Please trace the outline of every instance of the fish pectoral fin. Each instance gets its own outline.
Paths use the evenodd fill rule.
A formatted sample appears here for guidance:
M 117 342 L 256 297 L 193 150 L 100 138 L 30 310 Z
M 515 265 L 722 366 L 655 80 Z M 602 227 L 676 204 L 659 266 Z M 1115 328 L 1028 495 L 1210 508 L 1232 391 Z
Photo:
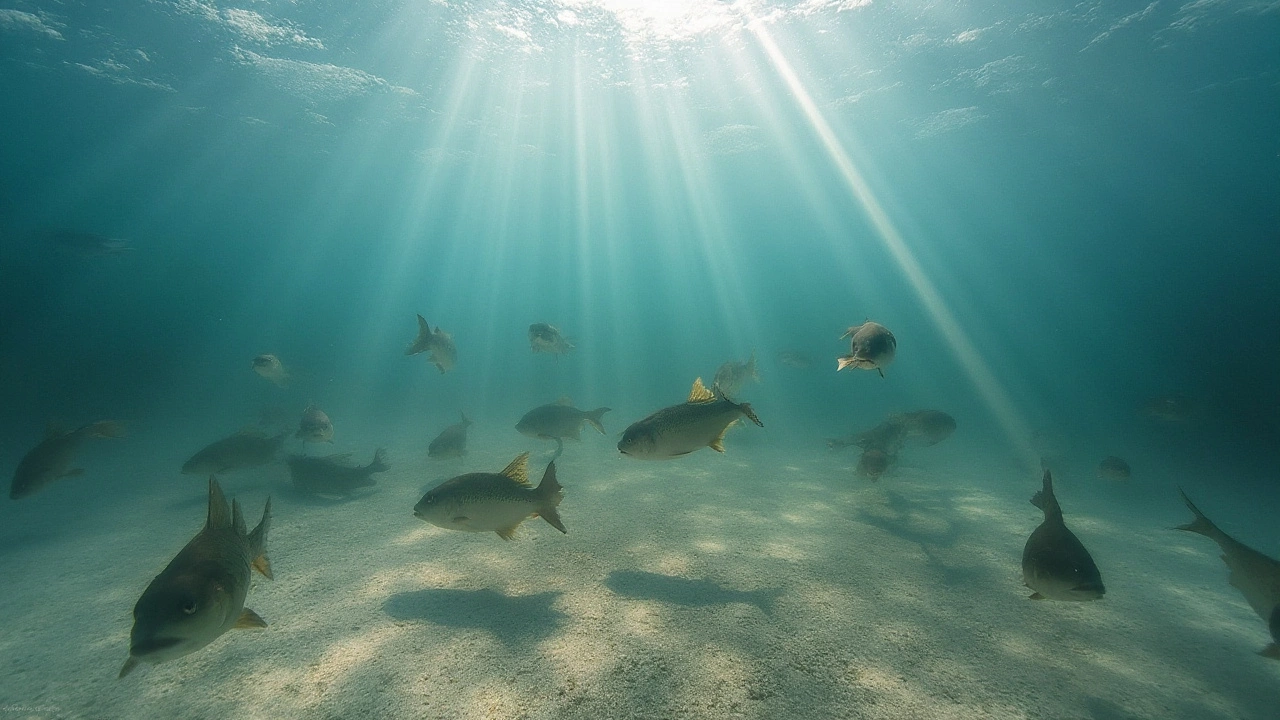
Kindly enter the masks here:
M 725 436 L 728 430 L 734 423 L 729 423 L 720 433 L 717 437 L 716 437 L 707 445 L 717 452 L 724 453 L 725 449 L 723 444 Z
M 84 474 L 85 470 L 82 468 L 71 468 L 61 475 L 60 477 L 66 478 L 79 476 Z
M 512 540 L 519 525 L 519 521 L 516 524 L 505 528 L 500 528 L 495 531 L 503 540 Z
M 1038 592 L 1034 592 L 1028 599 L 1035 600 L 1042 600 L 1047 599 L 1042 594 Z
M 119 672 L 117 679 L 123 678 L 135 669 L 140 663 L 139 659 L 131 655 L 127 659 Z
M 252 561 L 252 567 L 265 577 L 269 579 L 274 579 L 269 558 L 264 552 Z
M 245 607 L 233 627 L 236 629 L 261 629 L 267 627 L 267 623 L 260 616 L 250 609 Z
M 877 366 L 877 371 L 879 374 L 881 378 L 885 378 L 885 376 L 882 369 L 878 367 Z
M 1280 644 L 1272 643 L 1258 653 L 1260 655 L 1271 659 L 1280 660 Z
M 452 522 L 457 523 L 464 522 L 468 520 L 468 516 L 462 515 L 454 516 L 451 520 Z

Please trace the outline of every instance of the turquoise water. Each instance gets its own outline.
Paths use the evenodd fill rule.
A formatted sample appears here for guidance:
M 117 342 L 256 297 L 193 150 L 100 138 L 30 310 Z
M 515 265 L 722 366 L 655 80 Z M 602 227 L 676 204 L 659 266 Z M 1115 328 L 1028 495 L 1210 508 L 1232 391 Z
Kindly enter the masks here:
M 0 468 L 15 468 L 48 426 L 121 420 L 127 439 L 87 441 L 77 461 L 87 472 L 0 508 L 5 650 L 14 680 L 0 682 L 0 717 L 229 716 L 776 717 L 783 713 L 861 717 L 1269 717 L 1280 664 L 1253 655 L 1267 643 L 1267 627 L 1243 602 L 1207 539 L 1167 532 L 1188 519 L 1179 486 L 1234 537 L 1275 557 L 1280 386 L 1280 10 L 1274 2 L 936 4 L 845 1 L 245 2 L 0 2 Z M 385 445 L 392 467 L 375 493 L 334 506 L 295 495 L 280 463 L 224 476 L 251 518 L 275 495 L 274 583 L 255 582 L 247 603 L 269 621 L 265 634 L 223 638 L 196 654 L 116 682 L 134 600 L 204 517 L 203 481 L 177 472 L 195 449 L 242 428 L 291 429 L 309 402 L 324 408 L 336 426 L 333 450 L 289 444 L 288 452 L 353 452 L 362 463 Z M 567 395 L 581 409 L 609 406 L 603 439 L 588 426 L 560 461 L 567 537 L 535 519 L 514 542 L 431 529 L 410 514 L 423 489 L 461 472 L 496 471 L 527 449 L 535 480 L 554 446 L 513 431 L 525 411 Z M 692 382 L 755 352 L 762 380 L 742 390 L 766 426 L 732 429 L 723 458 L 708 450 L 654 465 L 617 456 L 617 435 L 632 422 L 685 398 Z M 1060 470 L 1060 500 L 1108 583 L 1104 601 L 1066 609 L 1026 603 L 1017 562 L 1039 512 L 1025 502 L 1039 486 L 1041 458 Z M 379 655 L 399 668 L 427 661 L 444 675 L 379 670 L 352 674 L 355 687 L 389 687 L 387 705 L 361 706 L 355 693 L 279 679 L 274 709 L 233 699 L 255 670 L 320 667 L 369 632 L 390 639 Z M 893 413 L 926 408 L 953 414 L 959 430 L 936 448 L 909 447 L 877 484 L 855 474 L 857 450 L 829 451 L 824 440 L 869 429 Z M 834 369 L 844 329 L 870 318 L 894 331 L 899 352 L 885 373 Z M 405 352 L 418 314 L 454 337 L 459 363 L 446 374 Z M 427 461 L 426 445 L 463 410 L 475 423 L 464 460 Z M 556 324 L 578 347 L 564 358 L 530 353 L 526 332 L 533 322 Z M 681 669 L 718 666 L 704 652 L 746 672 L 740 698 Z M 1121 636 L 1104 660 L 1058 652 L 1062 639 L 1084 633 L 1095 644 Z M 904 637 L 933 636 L 927 651 L 889 635 L 854 652 L 864 629 L 900 623 Z M 253 374 L 252 358 L 273 352 L 293 376 L 283 388 Z M 512 637 L 487 617 L 529 610 L 546 623 Z M 865 578 L 895 575 L 913 610 L 884 600 Z M 1127 482 L 1096 478 L 1094 467 L 1110 454 L 1133 465 Z M 1185 399 L 1176 419 L 1152 417 L 1143 404 L 1167 395 Z M 107 250 L 67 242 L 62 231 L 120 241 Z M 961 661 L 975 622 L 989 657 Z M 548 666 L 546 677 L 510 679 L 505 666 Z M 1048 637 L 1059 642 L 1038 653 L 994 652 Z M 299 624 L 308 614 L 341 624 L 340 635 Z M 484 693 L 512 686 L 518 708 Z M 783 350 L 808 357 L 807 368 L 780 363 Z M 551 662 L 580 654 L 601 670 Z M 1059 678 L 1029 691 L 1036 670 Z M 1169 686 L 1149 681 L 1174 666 Z

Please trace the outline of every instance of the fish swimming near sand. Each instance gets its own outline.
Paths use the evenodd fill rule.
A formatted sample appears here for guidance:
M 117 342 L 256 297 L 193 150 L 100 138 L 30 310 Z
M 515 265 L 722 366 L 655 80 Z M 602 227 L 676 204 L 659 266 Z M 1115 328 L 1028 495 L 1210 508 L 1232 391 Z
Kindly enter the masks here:
M 729 426 L 744 416 L 762 428 L 762 424 L 748 403 L 735 403 L 719 391 L 706 390 L 700 378 L 696 378 L 686 402 L 662 409 L 628 427 L 618 445 L 620 453 L 633 458 L 654 460 L 667 459 L 686 455 L 703 447 L 710 447 L 718 452 L 724 453 L 723 440 Z
M 428 491 L 414 507 L 414 516 L 441 528 L 471 532 L 496 532 L 503 540 L 511 540 L 521 521 L 538 515 L 563 533 L 568 533 L 556 509 L 563 499 L 563 489 L 557 480 L 554 462 L 549 463 L 538 487 L 531 487 L 527 477 L 527 461 L 529 456 L 527 452 L 518 456 L 499 473 L 468 473 L 446 481 Z
M 216 478 L 210 477 L 207 519 L 203 528 L 148 585 L 134 607 L 129 654 L 117 677 L 124 678 L 140 663 L 156 664 L 185 656 L 202 648 L 233 628 L 253 629 L 266 627 L 266 623 L 258 614 L 244 607 L 253 569 L 270 579 L 272 572 L 266 549 L 271 503 L 268 497 L 259 525 L 249 533 L 237 501 L 229 507 Z
M 528 336 L 533 353 L 546 353 L 558 356 L 566 354 L 577 347 L 567 339 L 557 327 L 544 323 L 534 323 L 529 326 Z
M 1198 509 L 1180 489 L 1181 498 L 1195 516 L 1192 522 L 1176 527 L 1176 529 L 1199 534 L 1209 538 L 1218 544 L 1222 551 L 1222 559 L 1230 571 L 1229 584 L 1239 590 L 1252 608 L 1267 625 L 1272 641 L 1258 654 L 1280 661 L 1280 562 L 1241 543 L 1222 531 Z
M 121 438 L 126 433 L 122 424 L 112 421 L 100 421 L 68 431 L 55 428 L 48 429 L 44 438 L 22 458 L 14 472 L 11 485 L 10 498 L 15 500 L 27 497 L 39 491 L 49 484 L 61 478 L 78 476 L 84 473 L 83 468 L 72 468 L 71 464 L 80 445 L 86 438 Z
M 422 315 L 417 315 L 418 327 L 418 335 L 405 351 L 405 355 L 416 355 L 424 352 L 428 353 L 428 359 L 434 364 L 442 374 L 450 370 L 457 364 L 457 349 L 451 336 L 438 327 L 433 331 Z
M 563 397 L 555 403 L 539 406 L 526 413 L 516 425 L 517 431 L 527 436 L 549 440 L 569 438 L 579 440 L 581 429 L 584 423 L 588 423 L 603 435 L 606 431 L 602 423 L 603 415 L 612 409 L 605 407 L 600 407 L 590 411 L 585 411 L 573 407 L 571 399 Z
M 893 362 L 896 355 L 897 340 L 892 333 L 882 325 L 868 320 L 861 325 L 848 328 L 841 338 L 849 337 L 851 341 L 850 353 L 837 359 L 837 371 L 849 368 L 875 370 L 884 378 L 883 369 Z
M 1131 469 L 1128 463 L 1122 458 L 1115 456 L 1108 456 L 1101 461 L 1097 470 L 1097 476 L 1100 478 L 1121 481 L 1129 479 L 1131 475 Z
M 290 379 L 290 374 L 278 357 L 272 354 L 262 354 L 255 357 L 252 361 L 252 368 L 259 375 L 280 387 L 288 386 Z
M 244 430 L 231 436 L 215 441 L 194 454 L 182 467 L 182 474 L 209 475 L 264 465 L 275 460 L 289 433 L 270 436 L 254 430 Z
M 295 437 L 299 438 L 306 442 L 333 442 L 334 430 L 332 422 L 328 416 L 315 405 L 311 403 L 303 412 Z
M 351 453 L 338 454 L 325 457 L 317 457 L 305 455 L 290 455 L 287 461 L 292 482 L 295 487 L 306 492 L 327 495 L 346 495 L 358 488 L 375 486 L 377 481 L 371 475 L 389 470 L 385 449 L 378 447 L 371 462 L 363 466 L 352 465 L 349 461 Z
M 1043 476 L 1043 488 L 1033 496 L 1030 502 L 1044 511 L 1044 521 L 1033 531 L 1024 548 L 1022 564 L 1024 584 L 1034 591 L 1030 598 L 1034 600 L 1046 599 L 1070 601 L 1088 601 L 1102 598 L 1105 590 L 1098 568 L 1087 549 L 1065 524 L 1062 512 L 1053 491 L 1051 473 L 1047 468 Z
M 754 351 L 746 362 L 740 362 L 731 360 L 724 363 L 717 369 L 713 381 L 713 387 L 719 387 L 722 392 L 729 396 L 736 396 L 748 382 L 760 382 L 756 357 Z
M 444 459 L 461 457 L 466 454 L 467 430 L 472 423 L 463 412 L 460 422 L 447 427 L 429 444 L 428 457 L 435 459 Z

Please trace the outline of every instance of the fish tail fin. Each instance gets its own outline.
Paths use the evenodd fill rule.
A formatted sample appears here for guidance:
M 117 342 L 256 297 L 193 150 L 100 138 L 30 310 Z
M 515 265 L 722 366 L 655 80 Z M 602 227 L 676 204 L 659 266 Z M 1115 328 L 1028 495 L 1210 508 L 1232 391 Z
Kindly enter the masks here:
M 102 421 L 93 423 L 90 427 L 90 433 L 93 437 L 102 438 L 123 438 L 126 434 L 126 430 L 122 423 L 115 421 Z
M 1031 499 L 1031 503 L 1044 511 L 1047 517 L 1052 515 L 1061 513 L 1060 507 L 1057 501 L 1053 490 L 1051 472 L 1046 468 L 1043 477 L 1043 485 L 1041 490 L 1036 492 Z
M 558 482 L 556 475 L 555 462 L 551 461 L 548 465 L 542 480 L 535 491 L 541 501 L 537 513 L 550 524 L 563 533 L 568 533 L 560 517 L 557 508 L 563 498 L 563 488 Z
M 413 355 L 423 352 L 428 347 L 431 334 L 430 326 L 422 316 L 418 313 L 417 317 L 418 327 L 418 333 L 414 340 L 405 350 L 405 355 Z
M 1198 508 L 1179 487 L 1179 494 L 1184 502 L 1194 515 L 1192 522 L 1177 526 L 1174 529 L 1197 533 L 1218 541 L 1223 535 L 1222 531 L 1198 509 Z
M 384 472 L 390 469 L 386 459 L 386 449 L 381 447 L 376 449 L 375 454 L 373 459 L 368 467 L 373 472 Z
M 749 403 L 742 403 L 737 405 L 738 408 L 744 415 L 758 426 L 764 427 L 762 421 L 757 417 Z
M 269 579 L 274 579 L 269 558 L 266 551 L 267 536 L 269 530 L 271 514 L 271 501 L 269 496 L 265 504 L 261 521 L 248 536 L 253 568 Z
M 601 407 L 587 413 L 585 419 L 603 435 L 608 435 L 602 423 L 603 415 L 611 410 L 611 408 L 605 407 Z
M 837 371 L 840 371 L 856 364 L 860 359 L 854 355 L 848 355 L 846 356 L 841 356 L 837 358 Z

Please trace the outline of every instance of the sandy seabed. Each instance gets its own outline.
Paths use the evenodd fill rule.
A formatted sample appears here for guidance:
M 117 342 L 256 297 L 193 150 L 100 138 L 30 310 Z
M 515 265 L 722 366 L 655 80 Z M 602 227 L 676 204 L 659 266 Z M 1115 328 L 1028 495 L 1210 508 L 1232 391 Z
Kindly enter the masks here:
M 1109 590 L 1104 601 L 1082 604 L 1029 601 L 1018 568 L 1022 545 L 1041 517 L 1027 501 L 1039 479 L 957 447 L 919 450 L 875 484 L 853 475 L 856 454 L 776 445 L 738 429 L 723 456 L 708 450 L 671 462 L 637 462 L 618 456 L 610 440 L 594 434 L 568 446 L 558 465 L 567 536 L 537 518 L 524 523 L 514 540 L 433 528 L 410 514 L 424 488 L 461 471 L 497 471 L 524 449 L 534 450 L 530 473 L 536 483 L 551 448 L 516 435 L 474 436 L 465 460 L 427 461 L 422 437 L 399 436 L 390 443 L 392 468 L 372 491 L 338 502 L 296 494 L 282 465 L 225 476 L 224 489 L 239 499 L 252 526 L 269 492 L 275 506 L 269 544 L 276 580 L 255 579 L 246 604 L 270 623 L 264 631 L 233 631 L 191 656 L 115 679 L 126 654 L 132 605 L 145 586 L 202 524 L 204 479 L 173 474 L 152 481 L 130 480 L 130 463 L 109 463 L 3 511 L 0 720 L 36 718 L 330 719 L 381 718 L 1160 718 L 1275 718 L 1280 704 L 1280 664 L 1254 654 L 1268 642 L 1265 627 L 1231 587 L 1212 542 L 1166 528 L 1189 519 L 1167 487 L 1097 491 L 1094 478 L 1064 476 L 1058 490 L 1070 525 L 1093 552 Z M 181 454 L 154 459 L 176 467 Z M 1142 505 L 1160 496 L 1158 513 Z M 133 481 L 130 494 L 110 489 Z

